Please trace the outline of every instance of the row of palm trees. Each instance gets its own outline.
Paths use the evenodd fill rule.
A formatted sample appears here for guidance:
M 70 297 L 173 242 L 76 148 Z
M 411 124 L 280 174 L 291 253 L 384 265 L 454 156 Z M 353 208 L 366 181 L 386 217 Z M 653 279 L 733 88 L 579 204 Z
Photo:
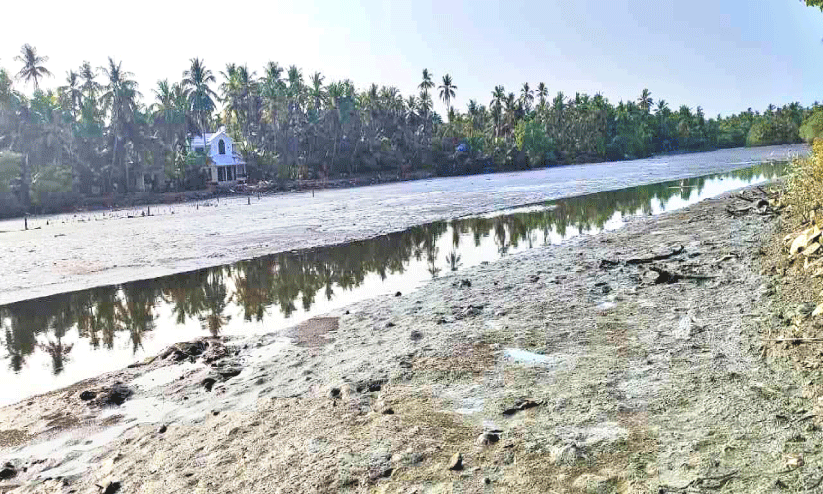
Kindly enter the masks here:
M 681 106 L 674 112 L 665 100 L 655 101 L 646 88 L 637 100 L 612 104 L 602 95 L 576 94 L 570 98 L 561 92 L 551 98 L 545 82 L 533 88 L 525 82 L 516 94 L 496 85 L 487 105 L 470 99 L 464 113 L 454 106 L 458 88 L 450 75 L 443 75 L 439 84 L 428 69 L 423 70 L 417 93 L 404 97 L 396 87 L 371 85 L 359 91 L 351 80 L 329 81 L 318 71 L 306 77 L 298 67 L 270 62 L 258 73 L 249 66 L 230 63 L 217 76 L 201 58 L 193 58 L 179 80 L 160 80 L 149 94 L 142 94 L 132 73 L 112 57 L 98 69 L 87 61 L 67 73 L 64 84 L 51 90 L 42 87 L 49 76 L 48 59 L 26 44 L 15 61 L 21 65 L 14 77 L 0 68 L 0 148 L 15 152 L 0 158 L 0 215 L 16 200 L 21 210 L 34 205 L 58 207 L 76 200 L 79 194 L 91 195 L 140 190 L 197 189 L 206 186 L 205 157 L 188 153 L 188 138 L 225 124 L 244 157 L 251 180 L 282 180 L 331 177 L 370 172 L 404 175 L 419 171 L 451 174 L 642 157 L 658 152 L 683 151 L 800 141 L 800 128 L 813 111 L 796 103 L 758 113 L 751 110 L 727 117 L 707 118 L 702 110 Z M 433 110 L 433 97 L 440 97 L 448 110 L 445 120 Z M 16 88 L 29 83 L 34 91 L 29 98 Z

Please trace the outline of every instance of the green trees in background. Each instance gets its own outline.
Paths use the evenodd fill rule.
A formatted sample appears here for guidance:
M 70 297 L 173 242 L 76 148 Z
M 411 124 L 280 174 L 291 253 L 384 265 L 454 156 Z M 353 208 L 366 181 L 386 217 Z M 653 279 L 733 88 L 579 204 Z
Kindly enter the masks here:
M 796 103 L 723 117 L 708 118 L 700 108 L 674 107 L 644 88 L 637 99 L 613 104 L 601 94 L 551 95 L 546 83 L 524 84 L 514 93 L 501 85 L 494 87 L 488 106 L 471 99 L 463 110 L 454 104 L 458 95 L 456 82 L 446 73 L 437 85 L 434 74 L 424 68 L 417 94 L 403 96 L 397 88 L 373 84 L 359 91 L 351 80 L 329 81 L 318 71 L 306 77 L 300 68 L 271 62 L 257 71 L 245 65 L 229 64 L 216 76 L 203 59 L 193 58 L 180 79 L 161 79 L 144 99 L 132 74 L 111 57 L 101 68 L 86 62 L 67 73 L 64 83 L 55 89 L 44 89 L 48 58 L 38 54 L 34 46 L 24 45 L 15 60 L 20 68 L 12 73 L 0 68 L 0 150 L 7 154 L 0 175 L 0 214 L 70 202 L 80 195 L 106 195 L 114 192 L 197 189 L 207 184 L 203 172 L 206 158 L 188 153 L 188 139 L 225 125 L 246 163 L 250 180 L 281 180 L 338 177 L 356 173 L 378 172 L 402 175 L 426 169 L 442 175 L 647 157 L 655 153 L 696 151 L 730 147 L 802 142 L 820 134 L 823 122 L 818 104 L 808 109 Z M 449 113 L 445 119 L 432 110 L 434 96 L 443 101 Z M 32 83 L 32 96 L 24 95 L 15 84 Z

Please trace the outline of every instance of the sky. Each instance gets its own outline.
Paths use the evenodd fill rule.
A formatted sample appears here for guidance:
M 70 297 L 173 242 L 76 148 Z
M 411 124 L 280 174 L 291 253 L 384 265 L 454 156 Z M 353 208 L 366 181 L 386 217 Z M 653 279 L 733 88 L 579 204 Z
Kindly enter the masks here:
M 43 82 L 45 88 L 62 85 L 67 71 L 87 60 L 94 66 L 103 66 L 110 55 L 134 73 L 145 99 L 153 99 L 152 90 L 159 79 L 179 80 L 192 57 L 202 57 L 218 78 L 228 62 L 245 63 L 259 74 L 269 60 L 300 67 L 305 77 L 319 70 L 328 82 L 350 78 L 360 90 L 373 83 L 398 87 L 404 95 L 416 93 L 423 67 L 431 70 L 439 86 L 442 75 L 449 73 L 458 89 L 452 104 L 463 112 L 470 98 L 487 105 L 495 84 L 519 94 L 522 84 L 545 82 L 551 94 L 601 93 L 611 101 L 635 100 L 644 87 L 676 109 L 680 104 L 702 108 L 709 117 L 797 101 L 807 105 L 823 98 L 823 13 L 796 0 L 634 0 L 450 1 L 402 0 L 390 1 L 275 0 L 264 2 L 244 0 L 183 2 L 176 0 L 134 2 L 41 0 L 37 2 L 6 2 L 2 8 L 4 19 L 32 19 L 36 22 L 4 22 L 0 34 L 0 65 L 15 74 L 21 65 L 13 59 L 25 42 L 50 58 L 46 65 L 55 76 Z

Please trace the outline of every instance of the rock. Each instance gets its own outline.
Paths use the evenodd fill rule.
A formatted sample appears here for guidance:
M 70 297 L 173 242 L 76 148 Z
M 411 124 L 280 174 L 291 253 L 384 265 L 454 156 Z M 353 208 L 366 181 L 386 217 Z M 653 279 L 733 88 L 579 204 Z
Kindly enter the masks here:
M 805 463 L 804 459 L 802 455 L 790 455 L 787 459 L 784 466 L 785 469 L 792 470 L 796 469 L 804 465 Z
M 114 494 L 118 492 L 121 488 L 122 487 L 121 482 L 117 481 L 111 481 L 111 483 L 110 481 L 104 490 L 103 489 L 103 494 Z
M 527 410 L 527 409 L 536 407 L 542 404 L 542 402 L 538 402 L 531 400 L 527 399 L 525 400 L 518 400 L 513 407 L 511 407 L 504 409 L 503 414 L 505 416 L 511 416 L 515 414 L 520 411 Z
M 501 431 L 496 430 L 492 431 L 487 431 L 483 433 L 478 437 L 476 441 L 476 445 L 480 447 L 488 446 L 497 443 L 500 439 L 500 435 Z
M 529 277 L 529 281 L 533 283 L 536 283 L 541 278 L 537 275 L 532 275 Z
M 333 399 L 337 399 L 341 397 L 341 392 L 340 388 L 336 387 L 331 387 L 328 393 L 329 398 Z
M 95 402 L 98 406 L 121 406 L 126 400 L 132 396 L 133 392 L 130 388 L 120 383 L 116 383 L 110 388 L 103 391 L 97 398 Z
M 209 346 L 209 342 L 202 340 L 197 340 L 199 341 L 177 343 L 166 349 L 160 354 L 161 358 L 166 359 L 170 357 L 176 362 L 180 362 L 189 358 L 196 357 L 202 354 Z
M 15 477 L 17 475 L 17 471 L 13 464 L 9 463 L 6 463 L 3 468 L 0 472 L 0 480 L 8 480 Z
M 398 291 L 395 293 L 395 297 L 399 297 L 403 295 L 402 294 L 400 291 Z
M 369 466 L 369 478 L 371 482 L 375 482 L 380 478 L 385 478 L 390 477 L 393 471 L 391 464 L 391 454 L 378 454 L 372 456 Z
M 448 465 L 448 469 L 454 471 L 458 471 L 463 469 L 463 458 L 462 453 L 458 452 L 453 455 L 449 461 Z
M 395 327 L 395 323 L 391 322 L 387 322 L 385 327 L 388 328 L 390 328 Z
M 223 381 L 230 379 L 239 375 L 242 371 L 242 367 L 234 366 L 227 366 L 225 367 L 219 367 L 215 369 Z
M 604 494 L 609 492 L 609 487 L 610 479 L 606 477 L 592 474 L 582 474 L 573 482 L 572 487 L 588 494 Z
M 454 287 L 462 288 L 471 287 L 472 285 L 471 281 L 468 279 L 462 279 L 458 281 L 456 281 L 451 285 Z
M 214 377 L 207 377 L 201 381 L 202 386 L 204 387 L 207 392 L 210 392 L 217 381 Z
M 582 451 L 574 444 L 564 444 L 553 449 L 551 453 L 551 461 L 557 465 L 564 465 L 568 466 L 574 464 L 579 459 L 583 457 Z
M 162 424 L 158 430 L 158 433 L 163 434 L 167 431 L 167 427 L 164 423 L 163 426 Z
M 806 247 L 808 243 L 808 239 L 805 232 L 796 237 L 792 243 L 789 250 L 790 255 L 798 254 L 797 253 Z
M 395 414 L 395 413 L 393 409 L 389 407 L 390 408 L 385 408 L 382 410 L 382 414 L 385 415 L 391 415 Z
M 421 331 L 417 330 L 412 330 L 410 334 L 410 337 L 412 341 L 418 341 L 422 339 L 423 338 L 423 334 Z
M 89 401 L 95 399 L 97 395 L 97 393 L 93 391 L 87 390 L 82 392 L 81 392 L 79 396 L 81 400 L 85 401 Z

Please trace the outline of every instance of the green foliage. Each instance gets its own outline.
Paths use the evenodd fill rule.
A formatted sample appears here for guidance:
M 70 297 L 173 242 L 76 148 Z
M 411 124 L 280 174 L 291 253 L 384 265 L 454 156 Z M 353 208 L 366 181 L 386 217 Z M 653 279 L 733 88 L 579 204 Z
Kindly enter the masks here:
M 12 185 L 19 176 L 22 162 L 22 156 L 17 153 L 6 151 L 0 151 L 0 193 L 10 193 L 12 190 Z
M 515 137 L 518 149 L 525 152 L 529 160 L 531 168 L 544 166 L 548 163 L 555 160 L 554 146 L 540 123 L 534 120 L 526 121 L 521 120 L 515 129 Z
M 155 188 L 173 191 L 206 187 L 205 163 L 189 152 L 189 138 L 224 125 L 246 162 L 249 181 L 338 177 L 367 172 L 397 175 L 423 170 L 446 174 L 518 169 L 540 166 L 645 157 L 655 153 L 696 151 L 724 147 L 800 142 L 802 123 L 806 140 L 819 133 L 821 117 L 796 103 L 760 112 L 750 110 L 726 117 L 706 118 L 701 108 L 681 107 L 675 111 L 645 88 L 636 99 L 614 104 L 600 94 L 550 95 L 545 83 L 524 84 L 515 92 L 496 85 L 487 106 L 472 99 L 464 112 L 454 105 L 458 87 L 448 74 L 438 77 L 424 69 L 419 94 L 403 97 L 396 87 L 372 85 L 358 90 L 351 80 L 327 81 L 318 71 L 307 79 L 300 68 L 270 62 L 258 73 L 247 65 L 228 64 L 224 70 L 213 71 L 202 58 L 192 58 L 181 80 L 162 80 L 153 88 L 150 102 L 141 94 L 132 74 L 111 57 L 99 70 L 87 61 L 68 73 L 63 84 L 54 89 L 40 87 L 49 75 L 46 56 L 39 56 L 33 46 L 24 45 L 15 70 L 0 70 L 0 148 L 10 148 L 24 158 L 16 179 L 21 204 L 29 205 L 29 184 L 35 204 L 43 194 L 107 194 Z M 10 72 L 36 86 L 31 98 L 26 98 L 15 86 Z M 448 122 L 433 110 L 433 97 L 439 97 L 448 107 Z
M 806 5 L 808 6 L 817 7 L 823 10 L 823 0 L 805 0 Z
M 811 144 L 816 139 L 823 137 L 823 107 L 815 107 L 814 109 L 800 128 L 800 135 L 803 140 Z
M 808 157 L 795 159 L 791 165 L 787 186 L 786 201 L 797 212 L 808 218 L 809 212 L 823 208 L 823 141 L 818 140 L 813 144 L 812 152 Z

